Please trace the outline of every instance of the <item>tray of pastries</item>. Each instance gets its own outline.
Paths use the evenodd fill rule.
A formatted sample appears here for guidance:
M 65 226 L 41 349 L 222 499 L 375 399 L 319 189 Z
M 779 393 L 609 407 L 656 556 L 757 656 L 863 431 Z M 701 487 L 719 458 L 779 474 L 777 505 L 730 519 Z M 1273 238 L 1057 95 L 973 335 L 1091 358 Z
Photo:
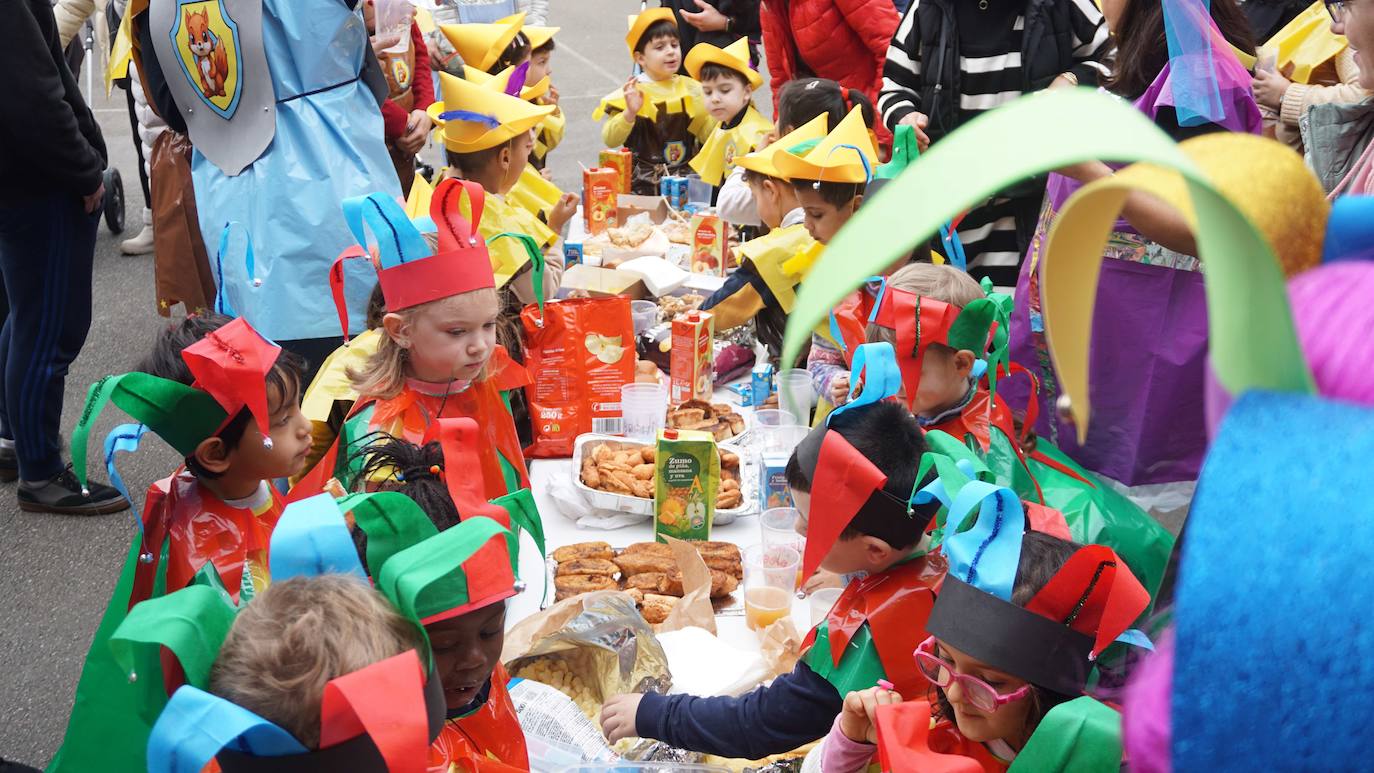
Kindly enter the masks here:
M 653 516 L 655 445 L 613 436 L 585 434 L 576 439 L 573 456 L 574 484 L 592 506 L 598 509 Z M 742 448 L 722 442 L 718 447 L 721 459 L 721 480 L 717 493 L 715 525 L 724 525 L 757 509 L 758 473 L 755 458 Z
M 548 561 L 558 601 L 586 592 L 602 590 L 623 590 L 634 598 L 646 620 L 655 624 L 663 622 L 684 593 L 681 573 L 669 547 L 655 542 L 634 543 L 618 550 L 606 542 L 597 541 L 574 544 L 555 549 Z M 711 598 L 717 614 L 743 614 L 743 607 L 738 590 L 742 580 L 742 557 L 738 546 L 730 542 L 704 541 L 693 543 L 712 575 Z
M 703 400 L 687 400 L 675 408 L 669 408 L 665 426 L 675 429 L 705 431 L 711 433 L 718 442 L 727 441 L 745 432 L 746 424 L 744 416 L 736 412 L 731 405 L 723 403 L 709 403 Z

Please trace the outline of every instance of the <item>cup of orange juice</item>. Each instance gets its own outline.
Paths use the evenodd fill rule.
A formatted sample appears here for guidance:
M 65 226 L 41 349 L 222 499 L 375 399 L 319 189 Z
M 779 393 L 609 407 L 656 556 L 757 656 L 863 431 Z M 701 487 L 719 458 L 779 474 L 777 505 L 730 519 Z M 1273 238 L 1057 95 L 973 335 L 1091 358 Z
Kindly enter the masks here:
M 746 549 L 743 554 L 745 614 L 748 627 L 752 630 L 761 630 L 791 613 L 801 559 L 801 554 L 792 546 L 762 544 Z

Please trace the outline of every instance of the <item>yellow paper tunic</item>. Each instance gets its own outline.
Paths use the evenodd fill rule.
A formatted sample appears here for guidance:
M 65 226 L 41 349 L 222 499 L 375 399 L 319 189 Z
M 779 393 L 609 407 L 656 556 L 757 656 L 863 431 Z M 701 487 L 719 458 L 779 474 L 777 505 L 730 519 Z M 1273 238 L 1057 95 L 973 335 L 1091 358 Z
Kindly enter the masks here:
M 751 104 L 747 108 L 744 116 L 735 127 L 727 129 L 718 123 L 705 142 L 701 150 L 689 163 L 692 169 L 698 173 L 702 180 L 713 186 L 719 186 L 723 180 L 735 167 L 734 161 L 736 157 L 754 151 L 764 136 L 774 128 L 772 123 Z
M 564 193 L 552 182 L 546 179 L 531 164 L 527 164 L 516 184 L 506 195 L 507 201 L 537 216 L 542 215 L 546 220 Z
M 542 252 L 557 241 L 557 235 L 527 209 L 512 204 L 499 196 L 487 195 L 479 230 L 480 235 L 489 242 L 488 247 L 497 288 L 503 288 L 529 261 L 529 256 L 519 241 L 514 239 L 491 239 L 502 233 L 512 233 L 525 234 L 532 237 Z
M 691 119 L 689 131 L 703 142 L 708 137 L 713 127 L 713 121 L 706 109 L 700 85 L 697 81 L 682 75 L 676 75 L 664 81 L 642 80 L 636 85 L 645 98 L 643 104 L 636 117 L 652 121 L 657 119 L 660 110 L 673 114 L 686 112 Z M 609 115 L 613 118 L 627 110 L 623 90 L 617 89 L 602 99 L 592 116 L 595 121 Z M 624 136 L 613 142 L 604 136 L 608 146 L 621 146 L 632 128 L 632 124 L 612 121 L 607 124 L 607 131 L 619 124 L 624 126 Z

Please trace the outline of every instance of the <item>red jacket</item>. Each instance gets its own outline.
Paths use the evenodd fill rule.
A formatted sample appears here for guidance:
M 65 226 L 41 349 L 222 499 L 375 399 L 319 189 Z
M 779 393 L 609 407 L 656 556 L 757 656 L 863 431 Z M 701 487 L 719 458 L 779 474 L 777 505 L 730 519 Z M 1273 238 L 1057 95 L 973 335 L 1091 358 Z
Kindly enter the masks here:
M 886 54 L 900 19 L 891 0 L 763 0 L 760 9 L 761 27 L 775 105 L 782 85 L 808 69 L 817 76 L 834 80 L 847 87 L 861 91 L 876 105 Z M 890 146 L 890 133 L 878 122 L 877 130 L 880 144 Z M 798 54 L 806 65 L 799 68 L 796 58 Z

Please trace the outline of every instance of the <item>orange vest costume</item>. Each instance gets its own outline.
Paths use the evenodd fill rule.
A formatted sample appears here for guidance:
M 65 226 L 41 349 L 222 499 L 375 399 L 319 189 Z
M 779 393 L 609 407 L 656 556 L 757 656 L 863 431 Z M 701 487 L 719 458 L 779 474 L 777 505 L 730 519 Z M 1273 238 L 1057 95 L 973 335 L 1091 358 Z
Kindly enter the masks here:
M 449 771 L 454 765 L 460 773 L 504 773 L 530 770 L 525 740 L 506 686 L 509 677 L 502 665 L 498 663 L 493 671 L 488 699 L 478 710 L 461 718 L 448 720 L 430 750 L 430 771 Z

